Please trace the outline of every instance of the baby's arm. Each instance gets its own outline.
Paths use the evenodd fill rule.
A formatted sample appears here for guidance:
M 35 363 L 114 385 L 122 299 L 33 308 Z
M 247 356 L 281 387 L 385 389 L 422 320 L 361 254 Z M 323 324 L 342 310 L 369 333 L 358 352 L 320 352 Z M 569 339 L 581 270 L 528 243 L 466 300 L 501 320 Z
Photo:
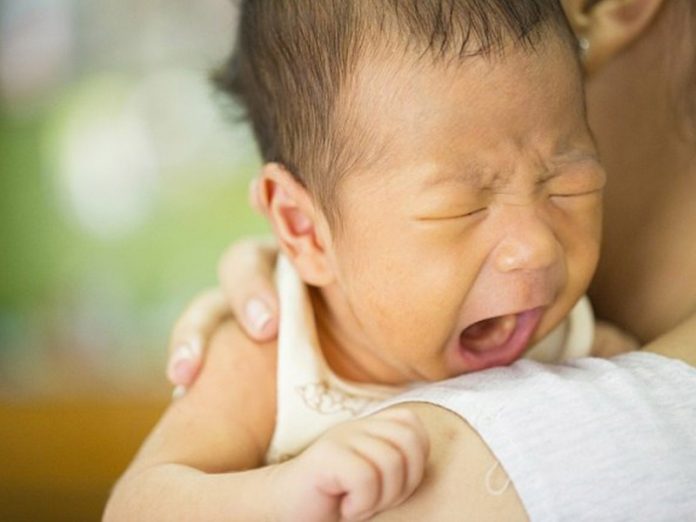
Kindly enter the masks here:
M 410 495 L 421 480 L 427 451 L 427 438 L 417 418 L 408 412 L 388 412 L 342 425 L 330 430 L 297 458 L 278 465 L 252 469 L 261 465 L 272 433 L 275 414 L 275 349 L 256 346 L 232 324 L 227 324 L 213 340 L 204 371 L 188 393 L 172 404 L 144 444 L 135 460 L 117 485 L 108 503 L 104 517 L 106 521 L 161 520 L 300 520 L 311 522 L 338 520 L 340 512 L 346 517 L 368 515 L 396 505 Z
M 606 358 L 636 350 L 640 347 L 637 340 L 627 333 L 610 323 L 603 321 L 597 321 L 595 327 L 595 331 L 591 354 L 593 356 Z
M 172 403 L 145 442 L 129 468 L 117 484 L 106 507 L 104 520 L 230 520 L 233 514 L 237 520 L 247 520 L 269 503 L 261 495 L 271 469 L 243 471 L 260 466 L 272 432 L 275 413 L 275 350 L 270 347 L 258 347 L 241 334 L 236 324 L 230 322 L 221 327 L 211 343 L 208 354 L 209 360 L 198 379 L 186 395 Z

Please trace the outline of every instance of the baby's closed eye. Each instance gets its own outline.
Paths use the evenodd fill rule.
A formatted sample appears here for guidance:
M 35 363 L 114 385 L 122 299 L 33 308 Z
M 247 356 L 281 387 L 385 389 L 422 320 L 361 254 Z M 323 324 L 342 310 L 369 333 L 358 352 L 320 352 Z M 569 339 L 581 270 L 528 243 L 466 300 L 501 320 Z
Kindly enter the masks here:
M 591 160 L 585 160 L 558 167 L 554 174 L 544 182 L 547 194 L 551 197 L 561 197 L 563 198 L 596 194 L 602 191 L 606 183 L 606 176 L 604 171 L 597 161 Z

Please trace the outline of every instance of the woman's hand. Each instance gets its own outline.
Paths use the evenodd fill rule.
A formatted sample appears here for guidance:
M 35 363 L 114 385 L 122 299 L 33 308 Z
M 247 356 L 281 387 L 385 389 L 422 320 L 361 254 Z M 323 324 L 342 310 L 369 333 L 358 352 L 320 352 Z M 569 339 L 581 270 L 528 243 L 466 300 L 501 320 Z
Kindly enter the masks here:
M 273 243 L 255 238 L 241 241 L 228 248 L 219 263 L 218 272 L 221 288 L 209 290 L 199 295 L 189 306 L 175 324 L 169 347 L 169 358 L 167 366 L 167 377 L 175 386 L 175 396 L 184 392 L 196 379 L 204 360 L 204 354 L 209 340 L 221 321 L 232 314 L 251 339 L 262 342 L 276 338 L 278 325 L 278 303 L 273 281 L 273 272 L 278 249 Z

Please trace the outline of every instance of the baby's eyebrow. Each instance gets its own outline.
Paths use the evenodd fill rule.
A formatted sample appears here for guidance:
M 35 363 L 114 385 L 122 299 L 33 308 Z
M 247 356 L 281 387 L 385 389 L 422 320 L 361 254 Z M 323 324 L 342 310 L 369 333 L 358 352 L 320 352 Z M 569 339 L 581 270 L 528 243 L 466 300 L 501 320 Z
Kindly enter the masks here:
M 420 189 L 424 191 L 443 186 L 462 186 L 476 190 L 498 190 L 509 184 L 514 177 L 516 171 L 514 167 L 506 168 L 501 165 L 486 164 L 480 161 L 467 160 L 455 165 L 445 165 L 433 163 L 418 168 L 424 172 L 423 179 Z M 540 158 L 537 166 L 538 170 L 535 174 L 537 184 L 542 184 L 554 178 L 563 174 L 562 167 L 566 165 L 586 161 L 600 162 L 596 151 L 574 148 L 556 154 L 545 162 Z
M 464 163 L 455 168 L 449 167 L 441 167 L 433 170 L 431 174 L 426 177 L 422 188 L 425 190 L 448 185 L 463 185 L 476 190 L 489 189 L 494 189 L 503 186 L 509 182 L 512 172 L 503 170 L 479 163 Z
M 465 185 L 472 188 L 481 188 L 485 186 L 492 186 L 500 182 L 501 173 L 490 168 L 485 168 L 478 164 L 469 163 L 460 165 L 455 168 L 436 165 L 432 170 L 425 178 L 421 188 L 425 190 L 434 188 L 445 185 Z
M 548 169 L 549 173 L 549 178 L 554 177 L 554 173 L 558 167 L 561 167 L 568 164 L 586 161 L 591 161 L 599 163 L 600 161 L 598 154 L 594 151 L 579 149 L 573 149 L 575 150 L 566 151 L 556 155 L 550 160 Z
M 589 161 L 599 164 L 600 162 L 597 153 L 585 150 L 577 150 L 568 151 L 557 155 L 552 158 L 540 174 L 536 184 L 540 185 L 550 180 L 567 173 L 563 168 L 567 165 Z
M 561 164 L 578 161 L 587 160 L 599 160 L 597 151 L 593 148 L 590 148 L 586 146 L 574 146 L 570 140 L 567 140 L 560 145 L 554 152 L 551 161 L 555 164 Z

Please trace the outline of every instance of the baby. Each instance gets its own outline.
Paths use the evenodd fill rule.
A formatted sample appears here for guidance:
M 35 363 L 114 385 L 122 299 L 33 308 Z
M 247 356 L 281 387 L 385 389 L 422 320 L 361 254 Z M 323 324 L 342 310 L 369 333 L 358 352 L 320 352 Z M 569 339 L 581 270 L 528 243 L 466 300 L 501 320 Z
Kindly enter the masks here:
M 254 346 L 233 323 L 225 325 L 214 340 L 205 369 L 192 389 L 169 408 L 116 488 L 104 516 L 110 520 L 313 520 L 364 519 L 406 500 L 422 479 L 429 441 L 417 419 L 404 410 L 391 410 L 341 424 L 408 386 L 511 363 L 524 355 L 551 362 L 593 353 L 593 320 L 584 295 L 598 260 L 604 175 L 586 122 L 580 70 L 574 40 L 556 0 L 387 0 L 250 0 L 242 3 L 238 48 L 217 80 L 245 106 L 266 164 L 261 179 L 262 204 L 283 253 L 276 272 L 282 315 L 277 350 Z

